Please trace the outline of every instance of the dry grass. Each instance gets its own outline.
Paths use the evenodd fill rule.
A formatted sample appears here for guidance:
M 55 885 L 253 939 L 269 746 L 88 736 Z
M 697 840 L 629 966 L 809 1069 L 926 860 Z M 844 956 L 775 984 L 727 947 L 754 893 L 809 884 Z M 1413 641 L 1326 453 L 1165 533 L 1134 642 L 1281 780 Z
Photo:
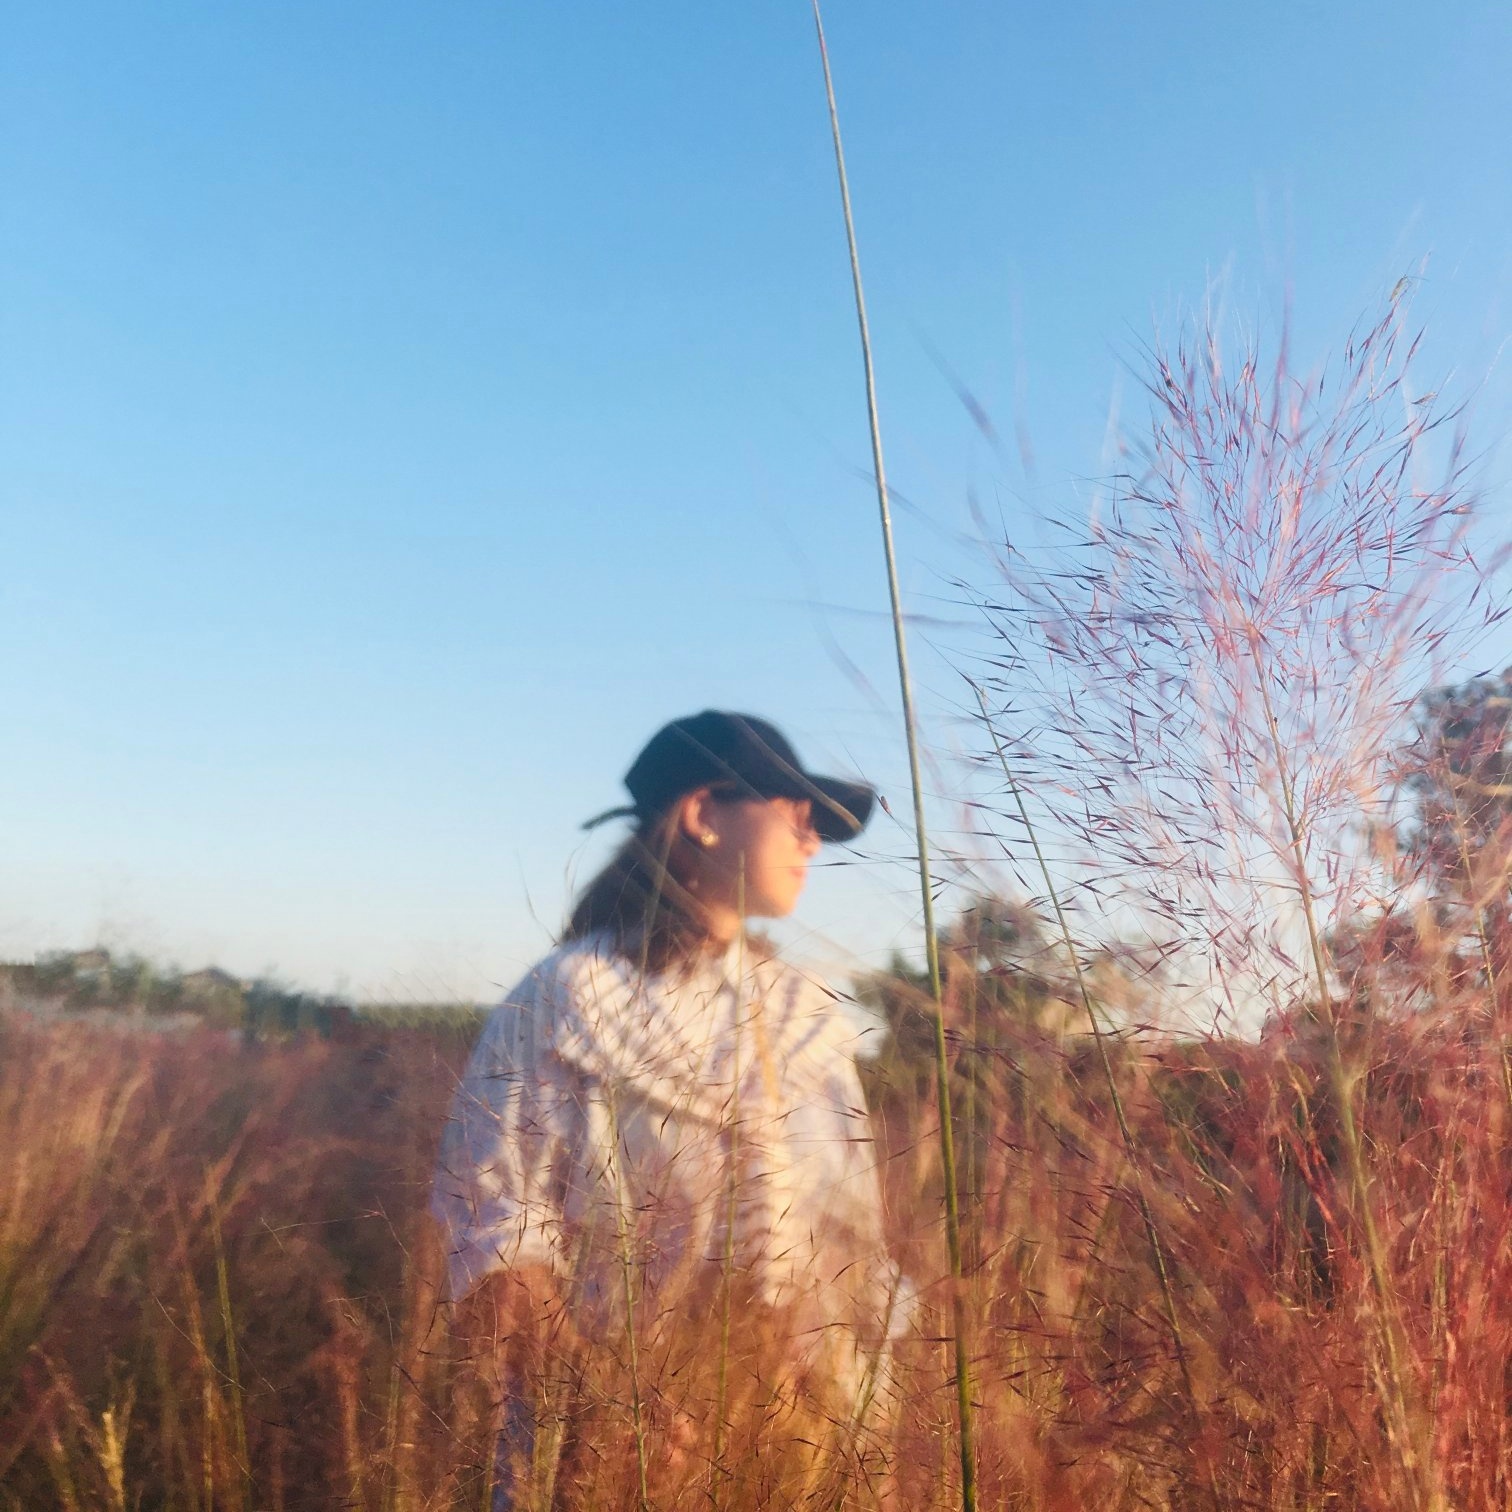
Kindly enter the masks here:
M 9 1022 L 4 1031 L 2 1214 L 0 1504 L 21 1508 L 459 1508 L 485 1505 L 491 1428 L 459 1346 L 437 1312 L 435 1249 L 423 1212 L 431 1152 L 455 1060 L 426 1037 L 390 1033 L 262 1052 L 217 1037 L 161 1038 Z M 1350 1209 L 1323 1028 L 1315 1014 L 1276 1024 L 1260 1043 L 1118 1044 L 1114 1070 L 1147 1165 L 1153 1210 L 1170 1257 L 1202 1416 L 1195 1439 L 1122 1144 L 1091 1045 L 1040 1030 L 1000 992 L 952 1042 L 971 1063 L 970 1189 L 964 1196 L 982 1497 L 988 1506 L 1125 1508 L 1205 1506 L 1214 1483 L 1226 1508 L 1407 1507 L 1380 1389 L 1368 1267 Z M 1500 1509 L 1512 1499 L 1506 1380 L 1512 1332 L 1506 1105 L 1498 1044 L 1460 1002 L 1404 1022 L 1361 1010 L 1351 1027 L 1375 1216 L 1406 1341 L 1411 1394 L 1445 1505 Z M 774 1321 L 737 1305 L 722 1388 L 707 1314 L 661 1309 L 642 1326 L 638 1383 L 646 1404 L 650 1502 L 657 1507 L 873 1506 L 888 1460 L 904 1507 L 955 1504 L 951 1365 L 940 1335 L 949 1293 L 926 1067 L 902 1057 L 873 1078 L 897 1243 L 929 1304 L 898 1362 L 903 1408 L 896 1428 L 858 1442 L 830 1405 L 782 1374 Z M 543 1362 L 535 1387 L 569 1418 L 559 1481 L 572 1506 L 633 1507 L 637 1493 L 625 1354 L 610 1341 Z M 710 1407 L 725 1390 L 722 1431 Z

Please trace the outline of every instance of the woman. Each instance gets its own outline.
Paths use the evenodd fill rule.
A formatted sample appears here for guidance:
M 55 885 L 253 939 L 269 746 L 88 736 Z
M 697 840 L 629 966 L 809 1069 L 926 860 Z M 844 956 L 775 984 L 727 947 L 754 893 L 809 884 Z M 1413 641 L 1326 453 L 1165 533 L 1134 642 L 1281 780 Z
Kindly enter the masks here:
M 901 1315 L 897 1276 L 884 1251 L 878 1173 L 855 1062 L 857 1030 L 822 983 L 784 964 L 744 932 L 746 919 L 783 917 L 793 909 L 821 843 L 854 839 L 869 818 L 876 794 L 867 785 L 808 774 L 777 729 L 754 717 L 710 710 L 665 726 L 640 753 L 624 780 L 633 803 L 593 821 L 628 815 L 634 832 L 576 902 L 561 943 L 496 1008 L 469 1063 L 444 1137 L 433 1205 L 445 1233 L 460 1328 L 495 1365 L 504 1405 L 498 1507 L 534 1438 L 524 1379 L 571 1355 L 577 1379 L 596 1356 L 623 1362 L 638 1428 L 668 1403 L 683 1440 L 727 1407 L 740 1322 L 760 1315 L 769 1345 L 776 1329 L 789 1387 L 823 1398 L 829 1420 L 857 1427 L 874 1416 L 890 1338 Z M 691 1384 L 717 1353 L 718 1402 L 699 1401 Z

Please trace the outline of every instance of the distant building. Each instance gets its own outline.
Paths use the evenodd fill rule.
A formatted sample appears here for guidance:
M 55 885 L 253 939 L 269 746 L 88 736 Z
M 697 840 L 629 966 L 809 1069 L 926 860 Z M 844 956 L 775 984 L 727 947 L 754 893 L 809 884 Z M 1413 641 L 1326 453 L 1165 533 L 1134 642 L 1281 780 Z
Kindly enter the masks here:
M 206 966 L 198 971 L 188 972 L 178 979 L 178 1000 L 186 1007 L 201 1009 L 222 1009 L 240 1004 L 245 987 L 240 977 L 236 977 L 216 966 Z
M 239 978 L 218 967 L 207 967 L 184 975 L 179 981 L 184 1000 L 192 1001 L 212 1001 L 238 995 L 243 991 L 243 983 Z

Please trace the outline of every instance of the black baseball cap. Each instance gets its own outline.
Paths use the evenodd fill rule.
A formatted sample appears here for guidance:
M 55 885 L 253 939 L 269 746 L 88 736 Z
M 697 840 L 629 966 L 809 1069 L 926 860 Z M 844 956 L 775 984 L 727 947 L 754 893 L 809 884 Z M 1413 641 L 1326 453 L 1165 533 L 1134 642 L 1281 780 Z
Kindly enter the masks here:
M 853 840 L 869 821 L 877 796 L 870 784 L 807 773 L 790 743 L 772 724 L 754 716 L 717 710 L 707 710 L 667 724 L 648 741 L 623 779 L 634 803 L 629 807 L 613 809 L 589 821 L 585 828 L 616 816 L 649 817 L 666 809 L 676 799 L 699 788 L 729 789 L 733 795 L 760 798 L 786 797 L 811 801 L 814 828 L 823 841 Z

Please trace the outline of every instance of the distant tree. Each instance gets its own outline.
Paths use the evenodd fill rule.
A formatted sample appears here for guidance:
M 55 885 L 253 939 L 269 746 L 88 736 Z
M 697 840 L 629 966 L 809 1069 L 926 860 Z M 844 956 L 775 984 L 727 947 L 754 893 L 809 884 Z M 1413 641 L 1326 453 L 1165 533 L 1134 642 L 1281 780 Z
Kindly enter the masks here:
M 247 985 L 227 971 L 209 966 L 186 975 L 175 968 L 159 967 L 137 954 L 116 957 L 101 947 L 80 951 L 46 953 L 30 964 L 0 965 L 0 992 L 46 999 L 72 1010 L 120 1010 L 160 1017 L 197 1018 L 212 1027 L 242 1030 L 249 1039 L 280 1039 L 307 1033 L 328 1037 L 348 1032 L 353 1022 L 352 1005 L 339 998 L 303 992 L 267 978 Z
M 960 1074 L 973 1075 L 972 1053 L 986 1058 L 1032 1041 L 1051 1041 L 1087 1032 L 1086 1012 L 1067 951 L 1036 911 L 1025 902 L 982 894 L 972 900 L 940 934 L 944 1020 Z M 921 1081 L 933 1078 L 934 1005 L 926 972 L 895 952 L 887 969 L 858 979 L 853 986 L 857 1000 L 881 1015 L 891 1031 L 890 1063 L 915 1069 Z M 1122 1022 L 1140 1022 L 1150 1009 L 1151 964 L 1139 952 L 1116 944 L 1082 948 L 1081 971 L 1100 1017 Z
M 351 1021 L 351 1006 L 335 997 L 304 993 L 267 980 L 259 980 L 250 985 L 244 993 L 242 1026 L 249 1037 L 260 1039 L 280 1039 L 303 1033 L 314 1033 L 325 1037 L 342 1029 Z
M 1408 851 L 1417 861 L 1455 975 L 1501 993 L 1512 979 L 1512 668 L 1503 672 L 1435 690 L 1422 699 L 1415 765 L 1407 785 L 1414 798 L 1414 814 L 1404 839 Z
M 1483 677 L 1433 691 L 1422 699 L 1416 763 L 1408 782 L 1417 809 L 1406 841 L 1441 890 L 1505 922 L 1512 865 L 1512 668 L 1496 676 Z
M 985 894 L 972 900 L 940 934 L 944 1016 L 957 1076 L 972 1080 L 991 1073 L 991 1064 L 1030 1041 L 1053 1040 L 1083 1027 L 1066 963 L 1037 914 L 1024 903 Z M 888 968 L 855 981 L 856 1000 L 880 1014 L 891 1032 L 881 1067 L 891 1082 L 924 1092 L 934 1080 L 934 1005 L 926 972 L 895 952 Z
M 70 994 L 74 988 L 76 971 L 73 952 L 53 951 L 40 955 L 32 968 L 32 981 L 38 995 L 44 997 L 61 997 Z
M 1375 1013 L 1446 1009 L 1453 1018 L 1494 1009 L 1498 996 L 1512 1008 L 1512 668 L 1504 672 L 1434 689 L 1419 700 L 1416 733 L 1399 754 L 1401 790 L 1410 807 L 1389 839 L 1406 867 L 1403 892 L 1389 907 L 1338 921 L 1328 941 L 1353 1017 L 1367 1019 Z
M 104 980 L 104 1001 L 107 1006 L 144 1010 L 151 1006 L 160 982 L 160 976 L 151 963 L 139 955 L 133 954 L 122 958 L 112 958 Z

